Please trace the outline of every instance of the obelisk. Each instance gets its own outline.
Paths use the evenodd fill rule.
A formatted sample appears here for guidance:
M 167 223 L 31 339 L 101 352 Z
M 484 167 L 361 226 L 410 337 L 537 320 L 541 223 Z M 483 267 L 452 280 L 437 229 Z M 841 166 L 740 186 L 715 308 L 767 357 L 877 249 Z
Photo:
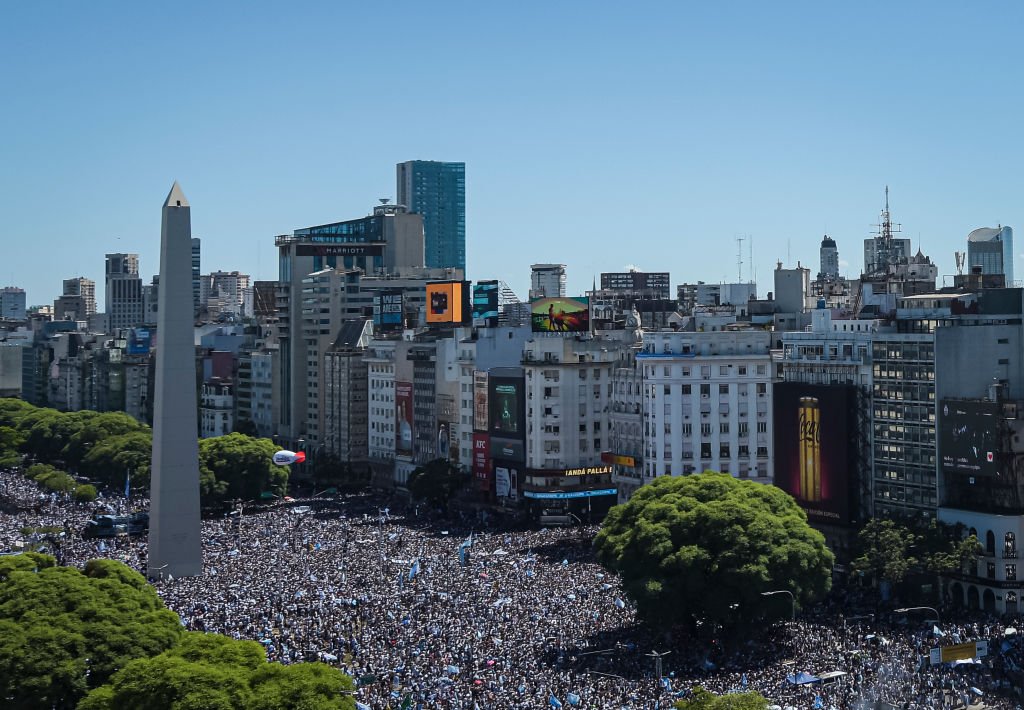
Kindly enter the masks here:
M 152 460 L 151 465 L 151 500 L 148 559 L 148 577 L 159 578 L 201 575 L 203 570 L 201 538 L 195 347 L 193 329 L 194 312 L 192 291 L 190 207 L 179 185 L 175 181 L 162 209 L 160 268 L 158 299 Z

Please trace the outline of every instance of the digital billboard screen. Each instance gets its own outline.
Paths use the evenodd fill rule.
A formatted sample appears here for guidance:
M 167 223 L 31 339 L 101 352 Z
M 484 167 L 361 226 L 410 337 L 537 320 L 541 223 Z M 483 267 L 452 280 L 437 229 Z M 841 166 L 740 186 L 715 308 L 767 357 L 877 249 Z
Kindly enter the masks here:
M 523 439 L 523 406 L 524 398 L 523 394 L 524 384 L 523 379 L 490 376 L 489 381 L 488 403 L 490 412 L 490 432 L 494 435 L 516 439 Z
M 448 281 L 446 282 L 429 282 L 426 287 L 426 323 L 431 324 L 463 324 L 469 313 L 468 303 L 469 295 L 466 281 Z
M 395 386 L 396 428 L 396 441 L 395 445 L 396 453 L 403 455 L 410 455 L 414 454 L 413 419 L 413 387 L 411 383 L 396 381 Z
M 852 385 L 817 385 L 778 381 L 773 387 L 774 441 L 775 464 L 774 481 L 776 485 L 792 495 L 807 513 L 810 521 L 851 524 L 857 509 L 854 459 L 858 437 L 855 412 L 856 392 Z
M 532 299 L 530 303 L 532 332 L 553 332 L 576 333 L 588 332 L 590 328 L 590 314 L 589 299 L 585 297 L 577 298 L 554 297 Z
M 399 289 L 385 289 L 373 294 L 373 321 L 375 332 L 389 332 L 401 329 L 403 324 L 403 291 Z
M 499 320 L 499 314 L 498 281 L 480 281 L 472 288 L 472 319 L 474 325 L 489 327 L 497 327 Z
M 151 331 L 146 328 L 132 328 L 129 332 L 126 349 L 128 354 L 149 354 L 151 347 Z
M 996 476 L 1000 467 L 999 436 L 1001 416 L 1000 405 L 995 402 L 945 399 L 941 403 L 939 425 L 942 471 L 984 476 Z

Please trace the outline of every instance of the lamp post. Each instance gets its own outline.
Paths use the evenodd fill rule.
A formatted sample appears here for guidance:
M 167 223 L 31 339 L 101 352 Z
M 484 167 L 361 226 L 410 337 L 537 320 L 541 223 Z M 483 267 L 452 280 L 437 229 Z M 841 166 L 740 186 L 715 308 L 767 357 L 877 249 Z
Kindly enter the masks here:
M 761 592 L 761 596 L 766 597 L 782 594 L 790 596 L 791 601 L 791 621 L 795 621 L 795 615 L 796 607 L 795 596 L 790 590 L 774 590 L 772 591 Z
M 941 625 L 940 615 L 935 608 L 926 606 L 917 606 L 913 607 L 896 608 L 893 612 L 904 614 L 914 611 L 931 611 L 935 616 L 935 623 Z
M 655 680 L 657 688 L 660 685 L 662 676 L 662 658 L 672 652 L 670 651 L 659 652 L 652 650 L 651 652 L 645 655 L 654 658 L 656 679 Z

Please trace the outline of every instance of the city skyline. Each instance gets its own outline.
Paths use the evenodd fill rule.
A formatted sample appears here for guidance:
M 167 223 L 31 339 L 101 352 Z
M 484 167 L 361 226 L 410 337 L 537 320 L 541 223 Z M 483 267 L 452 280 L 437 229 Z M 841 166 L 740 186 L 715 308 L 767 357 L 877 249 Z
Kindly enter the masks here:
M 401 40 L 389 54 L 370 51 L 374 33 L 351 37 L 356 49 L 342 58 L 325 50 L 293 53 L 336 26 L 370 26 L 381 21 L 370 9 L 314 7 L 302 15 L 251 13 L 241 23 L 231 10 L 192 7 L 189 29 L 166 29 L 149 9 L 115 4 L 98 10 L 18 7 L 3 30 L 4 92 L 18 109 L 0 118 L 0 128 L 11 137 L 0 176 L 8 238 L 46 246 L 45 269 L 31 249 L 10 250 L 0 283 L 26 289 L 29 304 L 46 304 L 60 295 L 62 280 L 81 275 L 101 283 L 104 253 L 139 253 L 144 282 L 157 270 L 157 225 L 147 207 L 168 182 L 179 179 L 196 206 L 195 233 L 203 238 L 203 271 L 238 270 L 260 280 L 277 277 L 273 236 L 304 226 L 368 215 L 379 197 L 394 197 L 394 164 L 413 159 L 467 163 L 467 277 L 503 279 L 525 296 L 531 262 L 567 263 L 570 295 L 583 292 L 600 273 L 630 266 L 672 273 L 672 282 L 757 280 L 763 297 L 775 260 L 817 268 L 817 247 L 826 233 L 837 241 L 843 274 L 858 273 L 863 245 L 891 187 L 891 210 L 907 236 L 939 265 L 940 276 L 955 273 L 952 251 L 965 251 L 967 234 L 976 228 L 1021 224 L 1015 166 L 1024 156 L 1012 119 L 1020 100 L 1012 90 L 1022 78 L 1009 45 L 992 41 L 983 52 L 957 51 L 969 37 L 992 36 L 1020 21 L 1021 8 L 1009 4 L 981 14 L 950 5 L 832 9 L 800 4 L 780 8 L 745 5 L 741 13 L 653 4 L 598 12 L 528 5 L 514 9 L 407 8 L 395 30 Z M 181 80 L 175 102 L 166 101 L 158 77 L 173 71 Z M 440 31 L 459 33 L 463 41 L 440 49 L 429 38 Z M 373 110 L 351 111 L 355 95 L 374 95 Z M 36 40 L 44 32 L 53 42 L 45 54 Z M 151 140 L 171 128 L 179 140 Z M 314 101 L 317 111 L 289 109 Z

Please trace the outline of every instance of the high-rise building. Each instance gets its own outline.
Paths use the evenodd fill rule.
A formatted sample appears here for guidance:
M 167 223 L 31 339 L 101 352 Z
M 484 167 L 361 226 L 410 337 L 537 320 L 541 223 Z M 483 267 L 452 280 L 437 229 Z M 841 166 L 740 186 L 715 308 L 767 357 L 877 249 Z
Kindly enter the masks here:
M 144 322 L 143 284 L 139 272 L 139 260 L 137 254 L 112 253 L 106 255 L 106 265 L 105 274 L 106 280 L 105 307 L 107 315 L 107 328 L 112 331 L 139 326 Z
M 84 315 L 87 317 L 96 313 L 95 281 L 84 277 L 77 277 L 63 280 L 63 296 L 81 297 L 85 308 Z
M 0 289 L 0 319 L 15 320 L 24 320 L 26 317 L 26 295 L 24 290 L 18 287 L 9 286 Z
M 818 280 L 830 280 L 839 278 L 839 261 L 837 245 L 835 241 L 826 234 L 822 240 L 820 247 L 820 268 L 818 276 Z
M 1004 274 L 1006 286 L 1013 286 L 1013 235 L 1012 228 L 1000 225 L 996 228 L 981 228 L 973 230 L 968 236 L 967 263 L 969 267 L 981 266 L 982 274 Z
M 533 264 L 531 268 L 531 286 L 528 298 L 550 298 L 566 296 L 566 264 Z
M 397 164 L 397 203 L 408 208 L 410 212 L 422 215 L 425 240 L 425 266 L 432 268 L 454 268 L 465 269 L 466 256 L 465 205 L 465 162 L 408 161 Z

